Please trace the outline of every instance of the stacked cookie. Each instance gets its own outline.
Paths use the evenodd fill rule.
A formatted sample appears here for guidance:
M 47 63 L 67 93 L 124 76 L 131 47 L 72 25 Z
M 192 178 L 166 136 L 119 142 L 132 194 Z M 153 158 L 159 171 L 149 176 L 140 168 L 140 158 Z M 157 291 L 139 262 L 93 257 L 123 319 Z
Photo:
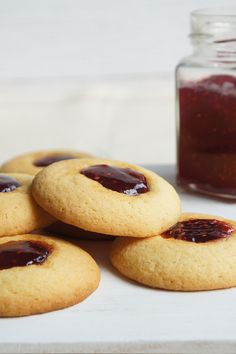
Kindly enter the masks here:
M 38 171 L 44 166 L 60 159 L 77 158 L 85 155 L 75 152 L 58 152 L 45 152 L 27 155 L 3 165 L 1 170 L 9 172 L 0 172 L 0 285 L 1 289 L 0 296 L 0 317 L 20 316 L 46 312 L 66 307 L 78 303 L 88 296 L 98 287 L 100 276 L 99 268 L 91 256 L 80 248 L 64 240 L 53 237 L 46 237 L 35 230 L 42 229 L 56 222 L 54 217 L 48 213 L 36 203 L 32 195 L 32 183 L 33 177 L 28 174 L 10 172 L 17 171 L 32 173 Z
M 235 222 L 203 214 L 181 214 L 179 197 L 173 187 L 165 180 L 149 170 L 127 163 L 96 158 L 77 152 L 60 151 L 56 152 L 47 151 L 26 155 L 7 162 L 2 167 L 2 171 L 8 172 L 27 171 L 36 177 L 26 177 L 30 180 L 28 191 L 30 202 L 42 217 L 34 218 L 43 222 L 30 227 L 20 228 L 22 215 L 17 218 L 11 233 L 3 228 L 0 232 L 1 236 L 30 232 L 36 228 L 49 226 L 55 232 L 63 235 L 95 239 L 116 238 L 112 246 L 110 257 L 112 264 L 125 276 L 140 283 L 153 287 L 172 290 L 191 291 L 215 289 L 236 286 L 236 267 L 234 259 L 236 241 Z M 0 238 L 0 284 L 6 283 L 6 279 L 13 277 L 16 284 L 11 295 L 12 279 L 6 294 L 0 295 L 0 315 L 20 315 L 43 312 L 64 307 L 79 302 L 97 288 L 99 280 L 99 270 L 92 258 L 78 247 L 67 242 L 50 237 L 33 235 Z M 7 186 L 9 193 L 0 195 L 1 198 L 16 200 L 12 198 L 22 191 L 20 175 L 17 175 L 17 180 Z M 40 299 L 33 289 L 40 286 L 41 282 L 43 291 Z M 60 292 L 59 284 L 66 279 L 67 291 Z M 24 205 L 17 207 L 22 214 L 26 214 Z M 31 307 L 29 310 L 21 298 L 26 298 Z M 23 289 L 19 285 L 23 278 L 27 280 Z M 9 266 L 1 267 L 1 260 L 6 261 Z M 38 299 L 46 305 L 40 307 L 37 303 Z M 42 281 L 48 278 L 46 290 Z M 19 258 L 24 261 L 19 266 Z M 20 251 L 24 256 L 18 257 Z M 32 226 L 32 219 L 28 224 Z
M 38 204 L 49 213 L 61 221 L 88 231 L 106 235 L 136 237 L 149 237 L 166 230 L 178 221 L 180 214 L 180 203 L 178 195 L 170 184 L 154 173 L 143 168 L 126 163 L 109 160 L 90 158 L 63 161 L 50 165 L 35 176 L 32 187 L 33 196 Z

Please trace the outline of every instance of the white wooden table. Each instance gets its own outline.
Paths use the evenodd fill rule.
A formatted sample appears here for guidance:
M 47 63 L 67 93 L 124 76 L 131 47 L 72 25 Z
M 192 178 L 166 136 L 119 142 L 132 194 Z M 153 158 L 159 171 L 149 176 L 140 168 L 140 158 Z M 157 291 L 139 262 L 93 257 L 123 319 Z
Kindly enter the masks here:
M 95 293 L 82 303 L 67 309 L 46 314 L 28 317 L 11 319 L 0 319 L 0 353 L 124 353 L 201 354 L 232 354 L 236 352 L 236 336 L 235 332 L 236 324 L 236 289 L 189 293 L 173 292 L 152 289 L 139 285 L 124 278 L 113 269 L 108 260 L 108 254 L 111 242 L 103 242 L 79 241 L 78 243 L 92 254 L 101 267 L 102 275 L 100 287 Z M 236 215 L 235 203 L 219 201 L 192 194 L 181 193 L 182 202 L 184 211 L 204 212 L 219 215 L 234 219 Z M 153 169 L 173 182 L 174 167 L 161 166 Z

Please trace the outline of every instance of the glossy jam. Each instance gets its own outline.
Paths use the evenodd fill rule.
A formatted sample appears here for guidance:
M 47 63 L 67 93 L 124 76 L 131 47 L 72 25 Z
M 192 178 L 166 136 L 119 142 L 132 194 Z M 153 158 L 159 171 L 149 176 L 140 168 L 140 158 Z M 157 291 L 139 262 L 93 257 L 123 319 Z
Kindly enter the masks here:
M 5 193 L 13 191 L 17 188 L 21 186 L 21 185 L 18 181 L 13 178 L 9 176 L 3 175 L 0 174 L 0 192 Z
M 34 161 L 34 165 L 37 167 L 46 167 L 56 162 L 64 160 L 74 159 L 76 157 L 68 155 L 64 155 L 58 156 L 60 155 L 55 156 L 51 155 L 53 156 L 48 156 L 41 159 Z
M 45 243 L 40 242 L 36 241 L 10 241 L 0 245 L 0 270 L 16 267 L 20 267 L 27 266 L 35 264 L 42 264 L 47 258 L 51 251 L 51 247 Z
M 214 75 L 200 81 L 183 83 L 179 90 L 179 136 L 178 159 L 178 182 L 182 185 L 211 194 L 215 194 L 221 196 L 236 197 L 236 78 L 232 76 L 222 75 Z
M 229 237 L 234 230 L 234 228 L 229 224 L 222 221 L 217 220 L 213 219 L 195 219 L 186 221 L 179 222 L 161 235 L 168 238 L 174 238 L 180 240 L 188 241 L 198 243 L 204 243 L 210 241 L 212 241 Z
M 85 176 L 98 182 L 108 189 L 131 196 L 136 196 L 140 194 L 148 192 L 149 190 L 146 179 L 144 175 L 138 172 L 128 168 L 122 168 L 111 166 L 104 164 L 100 164 L 102 165 L 97 165 L 91 166 L 81 171 L 81 174 L 85 175 Z

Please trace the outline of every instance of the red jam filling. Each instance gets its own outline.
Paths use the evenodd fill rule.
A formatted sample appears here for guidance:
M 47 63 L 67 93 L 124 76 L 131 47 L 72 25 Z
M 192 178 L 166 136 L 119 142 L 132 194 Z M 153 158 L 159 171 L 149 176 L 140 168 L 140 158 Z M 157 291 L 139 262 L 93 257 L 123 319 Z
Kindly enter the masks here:
M 183 83 L 179 89 L 180 129 L 179 140 L 178 163 L 179 166 L 178 177 L 179 182 L 195 182 L 207 187 L 209 190 L 220 189 L 231 194 L 236 194 L 236 98 L 236 77 L 225 75 L 214 75 L 200 81 Z
M 122 168 L 111 166 L 104 164 L 100 164 L 102 165 L 97 165 L 91 166 L 82 170 L 81 169 L 81 174 L 85 175 L 85 176 L 98 182 L 108 189 L 131 196 L 136 196 L 140 194 L 148 192 L 149 188 L 147 184 L 146 177 L 142 174 L 129 168 Z
M 48 245 L 41 242 L 35 241 L 10 241 L 0 245 L 0 270 L 16 267 L 28 266 L 35 264 L 42 264 L 47 258 L 51 251 L 51 249 Z
M 9 192 L 10 192 L 21 186 L 21 185 L 18 181 L 11 177 L 4 175 L 0 175 L 0 192 L 4 193 Z
M 66 155 L 62 156 L 64 155 L 58 156 L 59 155 L 55 156 L 48 156 L 41 159 L 36 160 L 33 164 L 37 167 L 46 167 L 54 163 L 59 161 L 72 159 L 76 158 L 74 156 Z
M 222 221 L 217 220 L 213 219 L 195 219 L 179 222 L 171 228 L 162 234 L 163 237 L 170 238 L 198 243 L 204 243 L 210 241 L 212 241 L 229 237 L 234 230 L 234 228 L 229 224 Z

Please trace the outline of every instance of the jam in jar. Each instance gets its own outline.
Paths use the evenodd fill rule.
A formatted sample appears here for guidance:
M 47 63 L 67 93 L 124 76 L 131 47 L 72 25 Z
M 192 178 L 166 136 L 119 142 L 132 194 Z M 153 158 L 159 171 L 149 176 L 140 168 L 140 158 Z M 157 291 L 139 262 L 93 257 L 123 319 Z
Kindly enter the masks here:
M 195 54 L 183 60 L 177 67 L 176 73 L 177 95 L 177 119 L 178 153 L 177 180 L 179 184 L 185 188 L 216 196 L 236 199 L 236 9 L 221 9 L 196 11 L 192 13 L 192 39 Z

